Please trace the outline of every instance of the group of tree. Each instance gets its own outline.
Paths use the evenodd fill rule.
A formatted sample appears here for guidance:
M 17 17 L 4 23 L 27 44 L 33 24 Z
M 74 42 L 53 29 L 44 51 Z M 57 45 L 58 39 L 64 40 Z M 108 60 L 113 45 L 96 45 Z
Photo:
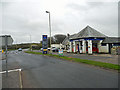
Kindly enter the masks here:
M 51 37 L 51 44 L 59 44 L 63 42 L 63 41 L 66 37 L 66 35 L 61 34 L 57 34 Z M 48 48 L 50 45 L 50 37 L 48 37 Z M 42 41 L 41 42 L 42 44 Z
M 23 43 L 21 44 L 14 44 L 10 46 L 8 46 L 8 50 L 16 50 L 20 48 L 25 49 L 31 48 L 33 44 L 33 49 L 36 48 L 34 49 L 39 49 L 43 46 L 42 45 L 41 43 Z M 5 47 L 2 48 L 5 49 Z
M 33 44 L 33 46 L 35 49 L 39 49 L 42 48 L 42 41 L 39 42 L 41 43 L 26 43 L 18 44 L 14 44 L 10 46 L 8 46 L 8 49 L 13 50 L 21 48 L 24 49 L 30 48 Z M 51 37 L 51 43 L 54 44 L 59 44 L 63 42 L 63 41 L 66 37 L 66 35 L 61 34 L 57 34 Z M 50 37 L 48 37 L 48 47 L 50 47 Z M 4 49 L 6 48 L 4 47 L 3 47 Z

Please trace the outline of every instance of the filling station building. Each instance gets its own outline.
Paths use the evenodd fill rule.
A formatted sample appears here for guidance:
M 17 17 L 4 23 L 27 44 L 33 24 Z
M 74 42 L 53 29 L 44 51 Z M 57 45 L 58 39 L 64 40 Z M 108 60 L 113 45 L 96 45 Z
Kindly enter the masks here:
M 68 33 L 68 35 L 64 40 L 62 43 L 64 46 L 65 50 L 67 50 L 67 52 L 71 52 L 78 53 L 76 52 L 82 53 L 86 53 L 90 54 L 97 53 L 111 53 L 111 48 L 115 46 L 115 47 L 119 47 L 120 45 L 120 38 L 116 37 L 109 37 L 105 35 L 100 32 L 99 32 L 91 27 L 90 26 L 86 26 L 85 28 L 76 34 L 70 35 Z

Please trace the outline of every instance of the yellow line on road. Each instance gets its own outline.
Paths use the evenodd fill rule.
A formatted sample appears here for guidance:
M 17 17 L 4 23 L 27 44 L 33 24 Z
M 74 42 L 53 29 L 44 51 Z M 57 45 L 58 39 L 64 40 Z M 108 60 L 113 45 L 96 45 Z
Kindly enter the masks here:
M 21 90 L 22 90 L 23 86 L 22 79 L 22 73 L 23 72 L 19 71 L 19 75 L 20 85 Z

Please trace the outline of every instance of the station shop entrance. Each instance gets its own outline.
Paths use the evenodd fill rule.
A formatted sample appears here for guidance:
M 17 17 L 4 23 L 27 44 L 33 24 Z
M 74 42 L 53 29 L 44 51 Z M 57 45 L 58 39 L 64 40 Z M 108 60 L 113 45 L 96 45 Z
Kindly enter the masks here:
M 99 41 L 100 40 L 92 40 L 92 53 L 99 53 L 98 45 Z M 88 53 L 88 47 L 89 49 L 88 45 L 88 42 L 86 40 L 86 53 Z

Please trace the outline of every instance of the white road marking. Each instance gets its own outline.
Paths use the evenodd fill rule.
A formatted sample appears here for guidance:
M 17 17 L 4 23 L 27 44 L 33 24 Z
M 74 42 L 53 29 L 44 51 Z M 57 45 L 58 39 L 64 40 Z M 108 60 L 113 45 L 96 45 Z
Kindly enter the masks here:
M 19 73 L 20 86 L 20 88 L 23 88 L 22 78 L 22 74 L 21 73 L 22 69 L 15 69 L 13 70 L 8 70 L 8 72 L 13 72 L 18 71 Z M 2 71 L 1 73 L 0 71 L 0 74 L 6 73 L 6 71 Z
M 16 69 L 12 70 L 8 70 L 8 72 L 20 71 L 22 70 L 20 69 Z M 6 71 L 2 71 L 1 73 L 0 71 L 0 74 L 6 73 Z

